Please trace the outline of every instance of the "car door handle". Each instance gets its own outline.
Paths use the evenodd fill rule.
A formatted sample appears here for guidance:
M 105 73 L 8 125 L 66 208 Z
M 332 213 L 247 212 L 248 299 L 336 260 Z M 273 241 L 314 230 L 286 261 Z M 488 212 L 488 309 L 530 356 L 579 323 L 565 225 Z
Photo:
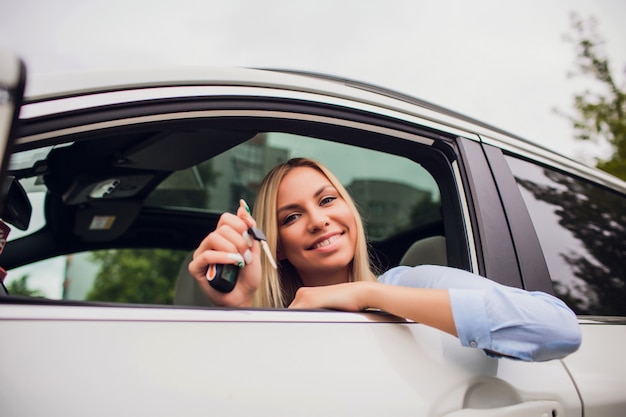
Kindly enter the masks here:
M 544 401 L 533 401 L 525 402 L 509 406 L 487 409 L 482 409 L 468 408 L 459 410 L 446 414 L 445 417 L 534 417 L 554 417 L 564 415 L 563 408 L 559 402 L 546 400 Z

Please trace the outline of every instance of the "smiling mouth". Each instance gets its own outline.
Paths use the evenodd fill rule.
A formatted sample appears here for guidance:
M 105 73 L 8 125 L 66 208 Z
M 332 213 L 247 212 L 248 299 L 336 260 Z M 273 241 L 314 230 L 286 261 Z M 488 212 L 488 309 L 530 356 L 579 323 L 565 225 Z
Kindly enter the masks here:
M 332 236 L 317 243 L 310 247 L 309 249 L 312 250 L 318 249 L 330 245 L 342 236 L 344 234 L 340 233 L 342 234 L 337 234 Z

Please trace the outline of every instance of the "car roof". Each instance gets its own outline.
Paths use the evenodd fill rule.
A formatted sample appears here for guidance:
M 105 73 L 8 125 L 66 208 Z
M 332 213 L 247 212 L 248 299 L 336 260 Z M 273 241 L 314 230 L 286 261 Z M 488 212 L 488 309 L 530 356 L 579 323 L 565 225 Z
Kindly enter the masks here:
M 169 67 L 171 68 L 98 70 L 43 74 L 34 74 L 27 82 L 24 103 L 35 103 L 48 100 L 131 89 L 183 86 L 208 86 L 257 87 L 315 94 L 358 102 L 401 111 L 410 114 L 418 113 L 421 118 L 426 112 L 428 119 L 461 129 L 473 133 L 490 132 L 507 135 L 521 141 L 526 140 L 509 132 L 441 106 L 394 90 L 348 78 L 326 74 L 284 69 L 229 67 Z
M 371 84 L 333 75 L 292 70 L 233 67 L 171 67 L 169 68 L 96 70 L 34 75 L 28 77 L 24 101 L 25 105 L 60 99 L 127 90 L 183 86 L 219 86 L 263 88 L 336 98 L 401 112 L 469 133 L 470 137 L 479 138 L 484 142 L 561 169 L 572 171 L 584 177 L 591 178 L 626 193 L 626 182 L 593 167 L 588 166 L 514 134 L 435 104 L 392 90 Z
M 217 85 L 232 86 L 249 86 L 312 93 L 364 102 L 368 101 L 381 106 L 388 105 L 390 99 L 403 102 L 425 109 L 433 110 L 442 115 L 450 116 L 476 126 L 514 136 L 520 140 L 524 139 L 504 130 L 433 103 L 396 91 L 369 83 L 327 74 L 285 69 L 229 67 L 170 67 L 172 68 L 101 70 L 68 72 L 62 73 L 36 74 L 26 83 L 25 102 L 30 103 L 53 99 L 72 97 L 82 95 L 131 89 L 156 87 Z

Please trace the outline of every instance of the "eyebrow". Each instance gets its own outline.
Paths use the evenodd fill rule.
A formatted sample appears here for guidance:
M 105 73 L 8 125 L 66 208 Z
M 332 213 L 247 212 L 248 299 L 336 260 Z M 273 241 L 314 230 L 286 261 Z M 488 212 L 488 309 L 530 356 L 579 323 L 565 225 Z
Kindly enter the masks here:
M 317 197 L 322 194 L 325 190 L 330 189 L 335 189 L 335 187 L 330 184 L 326 184 L 319 188 L 313 195 L 313 197 Z M 299 205 L 297 204 L 288 204 L 286 205 L 281 207 L 277 209 L 277 213 L 280 213 L 281 211 L 290 210 L 299 207 Z

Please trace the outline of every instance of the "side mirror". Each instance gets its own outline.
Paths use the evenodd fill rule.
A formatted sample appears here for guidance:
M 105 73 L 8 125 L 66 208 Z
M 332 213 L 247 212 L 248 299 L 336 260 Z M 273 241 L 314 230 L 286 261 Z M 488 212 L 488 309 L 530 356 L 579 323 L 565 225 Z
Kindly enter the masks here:
M 13 176 L 7 176 L 3 182 L 0 192 L 0 201 L 4 201 L 4 205 L 0 214 L 0 218 L 5 222 L 10 224 L 21 230 L 26 230 L 29 225 L 32 213 L 32 207 L 24 189 L 17 179 Z

